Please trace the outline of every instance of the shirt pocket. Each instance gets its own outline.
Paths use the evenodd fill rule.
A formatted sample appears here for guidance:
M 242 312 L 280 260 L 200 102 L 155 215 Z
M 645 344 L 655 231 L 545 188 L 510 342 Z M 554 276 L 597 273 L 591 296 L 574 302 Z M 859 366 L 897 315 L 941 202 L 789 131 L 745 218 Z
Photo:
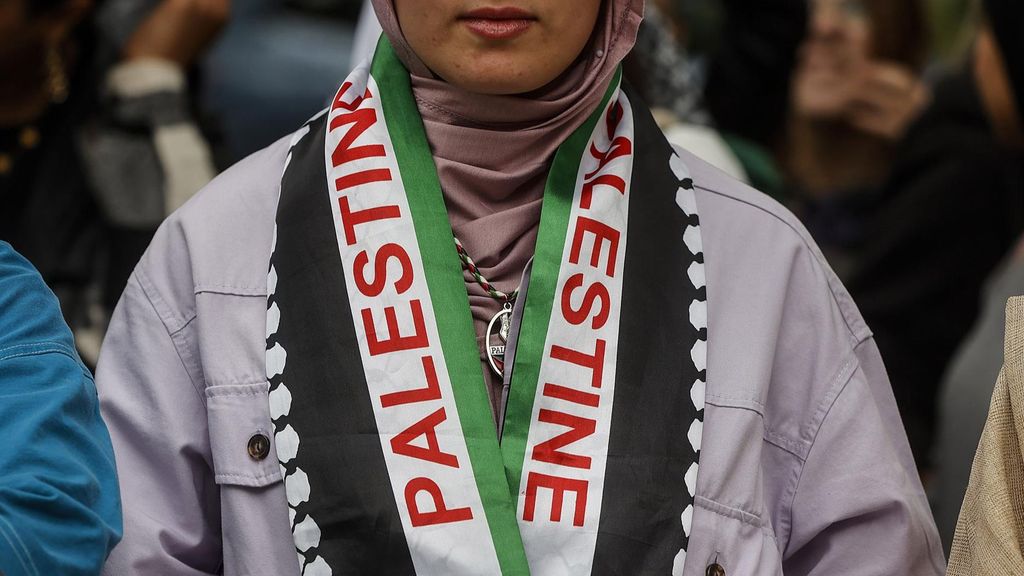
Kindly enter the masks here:
M 211 448 L 216 484 L 255 487 L 263 487 L 283 480 L 278 461 L 269 404 L 269 384 L 264 382 L 250 384 L 210 386 L 206 389 L 207 407 Z

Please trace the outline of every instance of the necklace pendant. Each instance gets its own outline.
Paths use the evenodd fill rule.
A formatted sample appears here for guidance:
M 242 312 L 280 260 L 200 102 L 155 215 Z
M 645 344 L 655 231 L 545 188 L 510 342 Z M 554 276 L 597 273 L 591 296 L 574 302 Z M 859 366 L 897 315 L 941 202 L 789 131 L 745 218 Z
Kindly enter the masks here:
M 505 351 L 510 329 L 512 310 L 512 304 L 506 302 L 502 309 L 495 314 L 488 323 L 485 341 L 488 363 L 498 377 L 504 377 L 504 361 Z
M 507 343 L 510 329 L 512 305 L 510 303 L 506 303 L 502 311 L 499 313 L 501 326 L 500 324 L 499 335 L 503 344 Z

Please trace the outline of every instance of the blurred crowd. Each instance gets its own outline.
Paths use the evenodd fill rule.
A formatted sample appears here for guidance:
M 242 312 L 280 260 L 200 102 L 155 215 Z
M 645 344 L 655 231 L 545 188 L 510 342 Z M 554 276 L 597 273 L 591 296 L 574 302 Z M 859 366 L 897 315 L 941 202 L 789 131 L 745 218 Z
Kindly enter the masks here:
M 971 0 L 661 0 L 651 2 L 635 48 L 625 65 L 626 77 L 647 99 L 670 140 L 783 203 L 801 218 L 875 332 L 943 538 L 950 541 L 1002 357 L 1002 312 L 1007 296 L 1024 293 L 1024 165 L 1022 50 L 1008 49 L 1000 21 L 988 20 Z M 133 268 L 160 222 L 224 168 L 290 132 L 325 105 L 335 86 L 372 48 L 380 29 L 360 0 L 0 0 L 0 240 L 8 241 L 38 268 L 58 297 L 85 362 L 95 363 L 107 320 Z

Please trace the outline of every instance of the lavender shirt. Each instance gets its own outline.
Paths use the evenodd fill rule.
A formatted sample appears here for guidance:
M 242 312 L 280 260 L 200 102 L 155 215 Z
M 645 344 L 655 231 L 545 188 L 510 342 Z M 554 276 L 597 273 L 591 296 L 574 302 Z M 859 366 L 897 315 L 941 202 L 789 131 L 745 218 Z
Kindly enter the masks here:
M 853 302 L 796 220 L 770 199 L 726 177 L 686 152 L 682 154 L 696 182 L 706 261 L 710 333 L 705 423 L 692 536 L 684 575 L 701 576 L 709 563 L 717 562 L 732 576 L 942 574 L 942 550 L 878 351 Z M 267 274 L 280 180 L 287 148 L 287 138 L 225 172 L 163 225 L 129 282 L 112 321 L 99 364 L 97 385 L 116 453 L 124 510 L 124 538 L 110 556 L 104 574 L 299 576 L 282 476 L 273 456 L 257 463 L 246 454 L 251 435 L 272 430 L 264 363 Z

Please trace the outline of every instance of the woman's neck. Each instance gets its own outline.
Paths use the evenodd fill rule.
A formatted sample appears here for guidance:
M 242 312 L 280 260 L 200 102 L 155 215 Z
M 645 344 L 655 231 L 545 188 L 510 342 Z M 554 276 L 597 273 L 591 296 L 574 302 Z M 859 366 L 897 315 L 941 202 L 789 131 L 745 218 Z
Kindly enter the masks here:
M 792 184 L 810 196 L 816 198 L 823 198 L 843 190 L 881 187 L 888 175 L 891 162 L 892 145 L 885 141 L 856 130 L 843 123 L 828 123 L 797 119 L 792 123 L 787 140 L 788 145 L 783 162 Z

